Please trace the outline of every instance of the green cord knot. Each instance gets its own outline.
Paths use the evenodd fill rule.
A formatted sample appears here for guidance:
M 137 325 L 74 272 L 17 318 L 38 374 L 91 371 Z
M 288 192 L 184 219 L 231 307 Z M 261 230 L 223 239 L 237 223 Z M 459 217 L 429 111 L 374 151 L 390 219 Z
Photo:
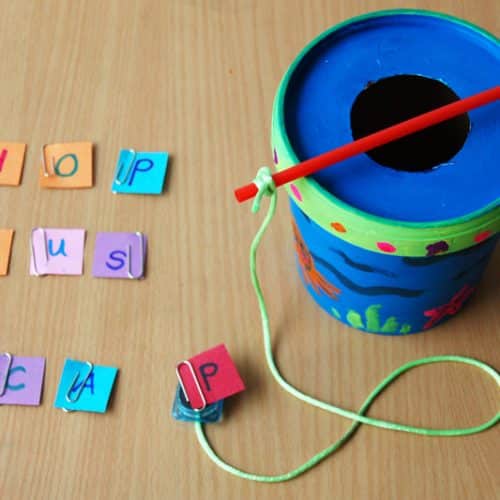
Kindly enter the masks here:
M 259 169 L 257 175 L 253 181 L 256 186 L 258 190 L 253 203 L 252 208 L 252 212 L 255 213 L 260 210 L 261 201 L 264 195 L 271 196 L 276 192 L 276 188 L 271 172 L 269 168 L 264 166 Z

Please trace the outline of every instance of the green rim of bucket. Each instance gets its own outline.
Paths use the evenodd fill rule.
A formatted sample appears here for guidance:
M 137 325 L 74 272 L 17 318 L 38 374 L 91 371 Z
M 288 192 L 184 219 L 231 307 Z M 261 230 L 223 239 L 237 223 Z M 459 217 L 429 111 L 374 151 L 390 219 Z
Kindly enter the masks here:
M 448 245 L 447 253 L 453 253 L 478 244 L 500 231 L 500 198 L 479 210 L 460 217 L 432 222 L 407 222 L 384 218 L 358 209 L 342 201 L 326 190 L 311 177 L 305 177 L 297 180 L 286 186 L 287 192 L 299 208 L 326 231 L 354 245 L 376 252 L 404 256 L 428 256 L 427 246 L 443 241 Z M 348 25 L 364 20 L 399 14 L 412 15 L 426 15 L 439 18 L 456 23 L 477 32 L 495 43 L 500 42 L 497 38 L 483 29 L 466 21 L 449 15 L 425 10 L 405 9 L 395 9 L 375 12 L 355 17 L 334 26 L 311 41 L 299 54 L 289 67 L 280 84 L 273 104 L 272 121 L 272 147 L 276 150 L 279 161 L 275 169 L 282 170 L 300 162 L 289 141 L 285 126 L 284 107 L 285 96 L 291 78 L 297 67 L 310 50 L 325 38 Z

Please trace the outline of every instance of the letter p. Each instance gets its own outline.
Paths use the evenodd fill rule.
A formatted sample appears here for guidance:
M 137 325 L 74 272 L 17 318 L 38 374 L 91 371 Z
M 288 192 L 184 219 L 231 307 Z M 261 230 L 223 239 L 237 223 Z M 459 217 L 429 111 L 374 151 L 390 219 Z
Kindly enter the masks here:
M 199 370 L 207 391 L 210 391 L 211 389 L 208 379 L 210 377 L 211 377 L 215 376 L 218 371 L 218 366 L 216 363 L 210 362 L 209 363 L 205 363 L 201 365 L 200 364 Z
M 128 185 L 130 186 L 133 184 L 135 176 L 137 172 L 146 172 L 152 169 L 154 165 L 154 163 L 151 159 L 147 158 L 143 158 L 135 162 L 134 167 L 133 165 L 132 171 Z M 140 166 L 141 164 L 145 164 L 145 166 L 141 168 Z

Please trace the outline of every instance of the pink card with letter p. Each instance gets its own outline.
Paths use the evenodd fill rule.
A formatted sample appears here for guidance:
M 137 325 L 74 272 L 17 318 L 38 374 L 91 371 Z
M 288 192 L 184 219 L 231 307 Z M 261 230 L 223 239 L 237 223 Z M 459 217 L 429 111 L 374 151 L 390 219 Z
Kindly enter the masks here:
M 179 378 L 182 383 L 188 399 L 193 408 L 201 408 L 204 402 L 200 394 L 200 390 L 207 405 L 219 401 L 244 390 L 245 386 L 224 344 L 221 344 L 191 358 L 187 361 L 179 363 L 177 370 Z M 193 371 L 196 378 L 193 377 Z

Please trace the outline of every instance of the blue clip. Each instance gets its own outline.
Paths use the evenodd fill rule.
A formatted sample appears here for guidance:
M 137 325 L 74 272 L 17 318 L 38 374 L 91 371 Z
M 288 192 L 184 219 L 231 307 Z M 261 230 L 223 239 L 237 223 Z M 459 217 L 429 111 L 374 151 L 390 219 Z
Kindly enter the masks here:
M 212 404 L 206 406 L 203 410 L 199 411 L 193 410 L 189 402 L 187 401 L 180 384 L 178 384 L 172 409 L 172 415 L 176 420 L 188 422 L 215 423 L 222 421 L 223 411 L 223 399 Z

